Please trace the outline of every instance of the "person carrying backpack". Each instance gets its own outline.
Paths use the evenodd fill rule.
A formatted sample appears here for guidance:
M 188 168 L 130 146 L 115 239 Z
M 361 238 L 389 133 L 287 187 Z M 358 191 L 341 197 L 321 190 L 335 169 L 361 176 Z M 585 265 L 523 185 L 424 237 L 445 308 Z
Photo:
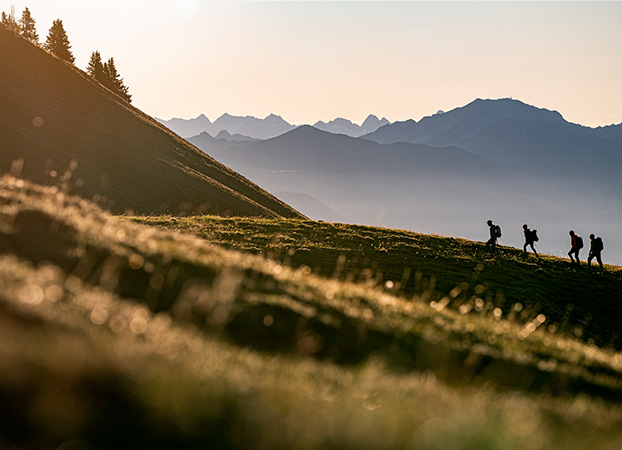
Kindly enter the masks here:
M 571 248 L 568 254 L 572 262 L 575 263 L 580 264 L 579 253 L 580 249 L 583 248 L 583 242 L 582 237 L 577 234 L 572 230 L 570 230 L 569 234 L 571 237 Z M 576 261 L 572 258 L 574 254 Z
M 486 243 L 486 248 L 491 248 L 491 252 L 494 253 L 496 249 L 496 245 L 497 239 L 501 237 L 501 230 L 499 225 L 495 225 L 492 220 L 487 220 L 487 224 L 489 227 L 489 231 L 490 239 Z
M 538 241 L 537 230 L 530 230 L 527 224 L 523 224 L 523 230 L 525 238 L 525 243 L 523 247 L 524 253 L 525 255 L 527 252 L 527 246 L 529 245 L 536 256 L 539 258 L 539 256 L 534 246 L 534 242 Z
M 600 272 L 604 271 L 601 257 L 601 253 L 604 249 L 604 245 L 601 237 L 597 237 L 596 238 L 594 234 L 590 234 L 590 248 L 587 261 L 588 268 L 589 270 L 592 259 L 596 258 L 597 261 L 600 267 Z

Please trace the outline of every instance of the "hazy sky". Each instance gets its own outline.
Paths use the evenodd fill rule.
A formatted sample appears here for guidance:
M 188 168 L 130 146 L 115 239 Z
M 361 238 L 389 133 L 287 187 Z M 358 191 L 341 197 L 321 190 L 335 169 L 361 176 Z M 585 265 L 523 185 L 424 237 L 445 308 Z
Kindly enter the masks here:
M 212 121 L 224 113 L 263 117 L 273 112 L 296 124 L 346 117 L 360 124 L 370 112 L 393 121 L 421 117 L 463 106 L 476 98 L 515 98 L 538 107 L 557 110 L 569 121 L 591 126 L 622 123 L 622 2 L 306 2 L 282 2 L 140 1 L 0 1 L 0 8 L 8 13 L 13 3 L 18 17 L 27 5 L 36 21 L 40 40 L 44 41 L 53 19 L 62 18 L 79 68 L 84 69 L 92 50 L 99 50 L 105 60 L 111 56 L 133 95 L 133 104 L 147 113 L 165 119 L 173 117 L 192 118 L 204 112 Z

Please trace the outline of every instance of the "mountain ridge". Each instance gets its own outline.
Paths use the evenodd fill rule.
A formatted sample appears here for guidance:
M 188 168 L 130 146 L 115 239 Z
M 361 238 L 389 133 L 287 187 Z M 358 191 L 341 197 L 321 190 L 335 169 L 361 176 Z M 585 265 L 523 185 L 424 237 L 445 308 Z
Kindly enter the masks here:
M 605 147 L 601 152 L 585 147 L 578 161 L 559 161 L 558 151 L 547 143 L 568 142 L 572 151 L 584 148 L 580 139 L 583 128 L 574 125 L 566 126 L 557 115 L 544 111 L 546 123 L 529 120 L 516 121 L 510 113 L 492 126 L 483 127 L 474 135 L 488 138 L 490 155 L 505 156 L 499 149 L 535 144 L 534 148 L 516 158 L 492 158 L 480 149 L 453 145 L 394 142 L 381 144 L 366 137 L 356 138 L 327 132 L 305 125 L 275 138 L 254 142 L 218 144 L 189 139 L 198 147 L 272 192 L 294 191 L 310 195 L 333 209 L 352 223 L 436 233 L 476 240 L 487 237 L 486 219 L 510 228 L 504 233 L 504 244 L 523 246 L 522 224 L 528 223 L 542 233 L 539 251 L 557 255 L 567 244 L 568 230 L 573 229 L 585 236 L 594 232 L 608 242 L 609 259 L 618 263 L 622 260 L 622 240 L 617 232 L 621 218 L 619 169 L 622 165 Z M 548 141 L 540 143 L 527 133 L 523 135 L 518 124 L 529 124 L 528 130 L 544 130 Z M 328 220 L 310 210 L 302 212 L 314 219 Z M 386 127 L 410 126 L 415 121 L 395 124 Z M 452 117 L 446 113 L 436 118 Z M 474 138 L 465 144 L 478 143 Z
M 278 115 L 272 113 L 262 119 L 252 116 L 235 116 L 225 112 L 219 118 L 212 122 L 203 114 L 191 119 L 172 118 L 168 120 L 155 119 L 184 138 L 190 138 L 205 132 L 209 133 L 212 137 L 217 137 L 220 132 L 225 131 L 233 136 L 237 134 L 254 139 L 269 139 L 290 131 L 298 126 L 291 124 Z M 318 121 L 313 126 L 322 130 L 337 134 L 345 134 L 355 138 L 376 130 L 383 125 L 390 123 L 386 118 L 379 119 L 371 113 L 360 126 L 347 119 L 337 118 L 328 122 Z
M 376 115 L 370 114 L 360 126 L 347 119 L 341 118 L 337 118 L 328 122 L 319 121 L 312 125 L 318 129 L 336 134 L 344 134 L 351 137 L 360 137 L 376 130 L 382 126 L 390 123 L 386 118 L 378 119 Z
M 535 169 L 543 168 L 547 170 L 562 168 L 573 171 L 593 174 L 603 172 L 611 175 L 612 166 L 620 167 L 622 156 L 618 150 L 622 136 L 622 126 L 601 129 L 587 127 L 566 121 L 559 112 L 535 107 L 514 99 L 482 100 L 478 99 L 466 105 L 443 114 L 425 117 L 418 122 L 413 120 L 386 125 L 362 137 L 381 143 L 393 143 L 397 142 L 420 143 L 436 146 L 453 145 L 504 164 L 535 165 Z

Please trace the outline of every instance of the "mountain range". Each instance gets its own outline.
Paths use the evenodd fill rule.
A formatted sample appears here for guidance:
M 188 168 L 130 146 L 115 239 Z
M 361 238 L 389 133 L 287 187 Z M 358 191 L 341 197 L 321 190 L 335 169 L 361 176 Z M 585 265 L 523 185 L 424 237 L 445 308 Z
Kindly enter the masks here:
M 209 134 L 213 137 L 229 138 L 231 136 L 237 136 L 242 139 L 268 139 L 282 134 L 295 128 L 295 126 L 290 124 L 277 115 L 271 114 L 263 119 L 250 116 L 235 116 L 225 113 L 212 123 L 204 114 L 192 119 L 173 118 L 169 120 L 157 119 L 158 121 L 182 137 L 187 138 L 198 135 L 205 132 Z M 221 134 L 224 131 L 226 135 Z
M 317 122 L 312 126 L 321 130 L 336 134 L 343 134 L 352 137 L 359 137 L 374 132 L 379 128 L 390 123 L 386 118 L 378 119 L 378 117 L 370 114 L 360 126 L 346 119 L 340 118 L 335 119 L 327 123 L 320 121 Z
M 49 53 L 0 24 L 0 148 L 0 173 L 8 172 L 41 184 L 57 186 L 60 190 L 96 200 L 108 209 L 117 213 L 131 212 L 141 214 L 195 214 L 207 212 L 222 215 L 277 217 L 303 217 L 298 212 L 237 173 L 210 157 L 110 91 L 80 70 Z
M 487 100 L 478 99 L 469 104 L 446 113 L 427 117 L 418 122 L 411 120 L 387 125 L 364 137 L 380 143 L 406 142 L 411 143 L 422 143 L 439 147 L 453 145 L 499 162 L 519 165 L 547 173 L 553 170 L 565 169 L 579 176 L 591 176 L 597 174 L 613 176 L 622 165 L 622 152 L 620 148 L 622 125 L 595 129 L 567 122 L 559 112 L 534 107 L 513 99 Z
M 186 119 L 174 118 L 169 120 L 155 119 L 182 137 L 188 138 L 207 132 L 210 136 L 230 140 L 269 139 L 285 133 L 297 127 L 287 122 L 279 116 L 272 114 L 262 119 L 249 116 L 235 116 L 224 114 L 212 123 L 204 114 L 192 119 Z M 353 137 L 358 137 L 375 131 L 382 126 L 391 123 L 385 118 L 379 119 L 374 115 L 369 115 L 360 126 L 346 119 L 338 118 L 326 123 L 321 121 L 316 122 L 313 126 L 321 130 L 337 134 L 343 134 Z
M 305 193 L 353 223 L 377 225 L 484 240 L 489 236 L 485 221 L 491 218 L 505 229 L 502 243 L 522 247 L 522 224 L 527 223 L 541 234 L 540 248 L 546 252 L 558 255 L 567 252 L 569 230 L 574 229 L 588 241 L 588 234 L 593 232 L 603 237 L 611 259 L 622 263 L 622 240 L 618 236 L 619 224 L 622 220 L 622 183 L 618 175 L 622 167 L 621 125 L 594 129 L 567 122 L 559 113 L 531 106 L 517 100 L 502 99 L 498 100 L 476 100 L 463 107 L 427 118 L 385 125 L 376 131 L 359 138 L 325 132 L 309 126 L 303 126 L 270 140 L 238 142 L 213 139 L 205 134 L 188 139 L 195 145 L 271 192 Z M 328 217 L 317 216 L 301 204 L 301 211 L 316 219 L 332 220 Z

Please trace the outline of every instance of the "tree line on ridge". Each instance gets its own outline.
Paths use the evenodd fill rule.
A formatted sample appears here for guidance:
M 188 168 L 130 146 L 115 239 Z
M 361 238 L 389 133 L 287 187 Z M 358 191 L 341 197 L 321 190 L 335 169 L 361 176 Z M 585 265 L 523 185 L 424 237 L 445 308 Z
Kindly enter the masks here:
M 93 51 L 87 66 L 87 73 L 97 81 L 129 103 L 131 99 L 131 94 L 117 70 L 112 56 L 104 63 L 99 51 Z M 43 48 L 69 63 L 74 64 L 75 60 L 71 50 L 71 45 L 61 19 L 55 19 L 43 44 Z M 16 19 L 13 12 L 7 14 L 2 10 L 1 17 L 2 23 L 36 45 L 40 45 L 35 21 L 30 11 L 26 6 L 20 19 Z

